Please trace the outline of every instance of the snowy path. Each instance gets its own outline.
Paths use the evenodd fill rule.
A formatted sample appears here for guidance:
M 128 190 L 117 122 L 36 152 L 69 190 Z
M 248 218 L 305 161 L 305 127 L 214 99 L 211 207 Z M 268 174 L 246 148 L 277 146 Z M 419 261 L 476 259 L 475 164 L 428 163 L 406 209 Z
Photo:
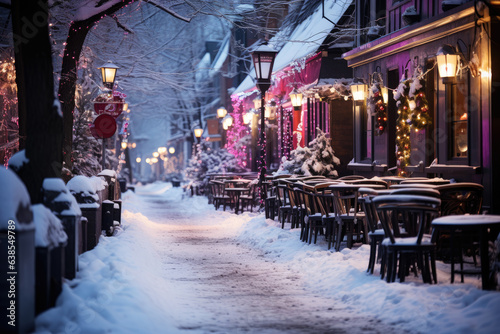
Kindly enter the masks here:
M 225 227 L 167 229 L 158 236 L 157 242 L 164 240 L 172 240 L 167 248 L 159 244 L 161 257 L 166 260 L 163 264 L 167 280 L 171 280 L 184 291 L 189 290 L 191 295 L 185 300 L 180 301 L 190 314 L 179 324 L 182 329 L 198 329 L 208 333 L 242 333 L 246 332 L 261 333 L 375 333 L 390 332 L 387 327 L 368 319 L 362 318 L 344 310 L 334 300 L 320 297 L 304 290 L 302 279 L 281 264 L 269 260 L 262 254 L 255 250 L 247 248 L 235 240 L 235 236 L 228 233 L 222 238 L 220 230 Z M 170 204 L 166 200 L 165 207 Z
M 299 230 L 281 229 L 276 222 L 265 220 L 262 214 L 215 211 L 204 197 L 182 198 L 182 191 L 160 183 L 137 188 L 137 194 L 127 192 L 124 197 L 123 230 L 113 237 L 103 237 L 96 248 L 81 255 L 79 259 L 80 269 L 75 279 L 66 283 L 56 306 L 36 318 L 36 334 L 58 333 L 85 334 L 115 333 L 119 334 L 166 333 L 196 334 L 201 333 L 404 333 L 498 333 L 500 322 L 497 312 L 500 307 L 500 293 L 478 290 L 478 278 L 471 278 L 468 284 L 449 284 L 449 270 L 438 271 L 438 285 L 423 284 L 417 279 L 403 283 L 388 284 L 375 275 L 365 274 L 369 247 L 365 245 L 355 249 L 343 249 L 339 252 L 328 251 L 323 239 L 315 246 L 298 241 Z

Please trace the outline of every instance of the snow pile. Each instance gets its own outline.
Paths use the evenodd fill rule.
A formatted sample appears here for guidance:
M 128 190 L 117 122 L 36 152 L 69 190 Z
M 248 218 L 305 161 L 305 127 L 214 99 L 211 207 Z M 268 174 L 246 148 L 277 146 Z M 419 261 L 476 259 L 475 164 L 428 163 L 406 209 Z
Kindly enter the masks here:
M 11 226 L 15 226 L 15 231 L 26 230 L 34 228 L 32 212 L 30 208 L 31 204 L 30 197 L 24 184 L 14 172 L 0 167 L 0 183 L 2 186 L 2 190 L 0 193 L 0 230 L 2 231 L 6 230 Z
M 71 193 L 76 198 L 78 203 L 95 203 L 99 201 L 99 197 L 96 192 L 96 183 L 91 180 L 91 179 L 83 175 L 79 175 L 74 177 L 67 183 L 67 187 Z
M 79 216 L 81 215 L 81 211 L 78 205 L 74 196 L 70 194 L 63 180 L 59 178 L 45 178 L 42 185 L 44 198 L 43 200 L 44 204 L 48 207 L 54 212 L 59 213 L 64 215 Z
M 67 235 L 64 230 L 62 223 L 48 208 L 41 204 L 37 204 L 32 206 L 34 216 L 35 232 L 35 247 L 47 247 L 49 248 L 56 247 L 67 242 Z

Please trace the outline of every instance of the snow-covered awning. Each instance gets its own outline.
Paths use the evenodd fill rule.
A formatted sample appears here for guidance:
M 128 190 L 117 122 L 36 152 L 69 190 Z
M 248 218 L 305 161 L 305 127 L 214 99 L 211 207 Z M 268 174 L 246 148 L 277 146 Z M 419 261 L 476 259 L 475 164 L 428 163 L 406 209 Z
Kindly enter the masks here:
M 324 15 L 328 20 L 323 17 L 323 9 L 322 5 L 318 6 L 312 15 L 307 18 L 295 28 L 285 44 L 278 53 L 274 64 L 273 73 L 276 73 L 288 67 L 291 63 L 304 60 L 313 56 L 340 19 L 351 4 L 351 0 L 324 0 Z M 236 94 L 244 92 L 255 87 L 255 81 L 253 77 L 253 72 L 251 72 L 236 89 L 233 94 Z

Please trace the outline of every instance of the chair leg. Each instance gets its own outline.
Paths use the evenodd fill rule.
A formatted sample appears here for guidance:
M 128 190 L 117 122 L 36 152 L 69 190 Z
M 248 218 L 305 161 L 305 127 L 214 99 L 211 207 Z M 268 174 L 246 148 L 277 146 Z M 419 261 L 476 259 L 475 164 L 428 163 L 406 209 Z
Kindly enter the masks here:
M 368 267 L 367 272 L 370 272 L 370 274 L 373 274 L 375 264 L 376 254 L 377 241 L 376 241 L 375 237 L 372 237 L 370 241 L 370 254 Z

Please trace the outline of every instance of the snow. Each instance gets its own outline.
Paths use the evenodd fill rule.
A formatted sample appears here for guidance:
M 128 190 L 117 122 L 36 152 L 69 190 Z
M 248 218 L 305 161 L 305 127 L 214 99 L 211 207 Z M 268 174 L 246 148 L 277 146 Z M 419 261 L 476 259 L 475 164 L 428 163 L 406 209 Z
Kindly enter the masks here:
M 42 188 L 45 190 L 49 191 L 62 192 L 67 192 L 67 189 L 65 184 L 63 180 L 59 178 L 45 178 L 43 182 Z
M 102 237 L 96 248 L 81 255 L 79 259 L 80 269 L 75 279 L 65 283 L 55 307 L 39 315 L 36 320 L 36 333 L 56 333 L 68 331 L 75 333 L 185 333 L 186 328 L 179 328 L 179 324 L 192 322 L 193 311 L 186 308 L 186 302 L 196 300 L 196 319 L 211 319 L 206 310 L 214 307 L 214 294 L 198 290 L 198 280 L 176 280 L 175 277 L 188 277 L 192 269 L 179 265 L 169 267 L 176 259 L 161 256 L 162 249 L 184 246 L 187 253 L 190 247 L 172 238 L 173 231 L 204 228 L 216 231 L 218 238 L 233 238 L 237 242 L 260 251 L 265 259 L 296 273 L 303 293 L 310 293 L 331 299 L 335 305 L 344 305 L 351 314 L 376 317 L 383 324 L 389 324 L 399 332 L 430 333 L 497 333 L 500 326 L 500 293 L 481 290 L 479 277 L 466 276 L 466 283 L 449 284 L 449 267 L 438 261 L 438 284 L 423 284 L 419 278 L 408 277 L 405 283 L 387 283 L 379 278 L 377 266 L 374 275 L 366 273 L 370 246 L 364 245 L 339 251 L 327 250 L 326 242 L 320 237 L 317 244 L 307 244 L 299 240 L 300 229 L 281 229 L 281 224 L 265 218 L 263 213 L 245 213 L 237 215 L 231 212 L 215 211 L 213 205 L 208 205 L 205 197 L 184 197 L 181 188 L 171 188 L 170 184 L 158 182 L 144 186 L 138 186 L 135 193 L 129 191 L 123 194 L 122 228 L 114 237 Z M 230 312 L 231 305 L 224 305 L 223 298 L 216 300 L 221 313 Z M 203 328 L 189 328 L 189 333 L 204 333 Z M 154 203 L 168 203 L 169 215 L 165 216 L 164 206 Z M 310 301 L 306 306 L 315 311 L 317 305 Z
M 96 176 L 92 176 L 90 179 L 90 180 L 93 184 L 95 192 L 106 189 L 107 183 L 103 178 Z
M 24 149 L 19 151 L 12 155 L 8 162 L 9 168 L 14 169 L 12 170 L 17 171 L 21 169 L 23 165 L 29 163 L 29 159 L 26 156 L 25 151 Z
M 2 186 L 2 190 L 0 193 L 0 231 L 5 231 L 9 229 L 9 226 L 15 226 L 14 231 L 29 230 L 33 229 L 34 227 L 30 210 L 31 203 L 29 194 L 24 184 L 14 172 L 4 168 L 0 168 L 0 183 Z
M 67 242 L 67 236 L 60 220 L 47 208 L 41 204 L 32 205 L 32 210 L 34 215 L 35 235 L 35 247 L 47 247 L 49 248 L 56 247 Z
M 96 188 L 97 182 L 94 182 L 94 180 L 103 180 L 99 178 L 92 179 L 82 175 L 77 175 L 67 182 L 67 187 L 72 194 L 79 194 L 88 198 L 92 198 L 96 202 L 100 199 L 96 192 Z
M 118 3 L 123 2 L 123 0 L 110 0 L 105 2 L 99 6 L 98 5 L 99 1 L 93 0 L 87 0 L 85 3 L 81 4 L 74 16 L 73 21 L 83 21 L 95 15 L 100 14 L 114 5 Z
M 104 169 L 106 170 L 103 170 L 97 175 L 102 176 L 108 176 L 114 178 L 118 177 L 117 176 L 116 171 L 108 169 Z

